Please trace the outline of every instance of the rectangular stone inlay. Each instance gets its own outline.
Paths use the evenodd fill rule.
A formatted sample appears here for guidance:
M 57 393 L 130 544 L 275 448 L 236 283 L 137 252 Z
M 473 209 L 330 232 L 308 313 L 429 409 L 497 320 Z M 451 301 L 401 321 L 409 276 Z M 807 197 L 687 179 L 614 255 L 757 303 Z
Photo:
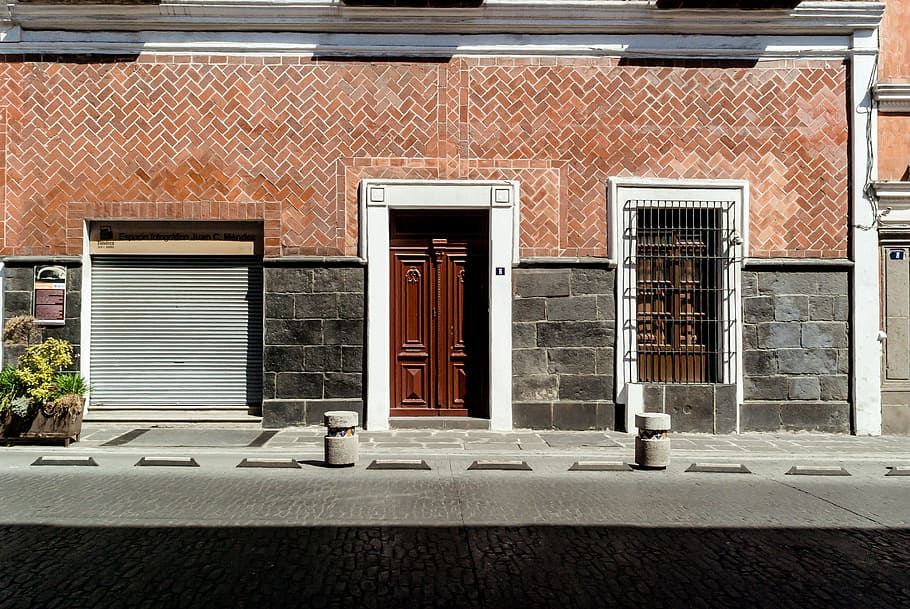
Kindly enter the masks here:
M 744 465 L 742 464 L 716 463 L 693 463 L 684 471 L 688 472 L 709 473 L 726 473 L 749 474 L 753 473 Z
M 498 461 L 486 460 L 475 460 L 468 468 L 469 471 L 474 470 L 488 470 L 511 471 L 532 471 L 532 469 L 525 461 L 519 460 Z
M 845 468 L 836 466 L 793 466 L 790 470 L 786 472 L 786 475 L 828 476 L 849 476 L 851 475 Z
M 632 471 L 631 466 L 623 462 L 591 461 L 577 461 L 570 467 L 568 471 Z
M 251 459 L 245 458 L 235 467 L 242 468 L 289 468 L 300 469 L 301 467 L 299 463 L 293 459 L 279 459 L 257 458 Z
M 91 457 L 63 456 L 42 456 L 32 463 L 33 466 L 98 466 L 98 463 Z
M 153 466 L 176 467 L 200 467 L 193 457 L 184 457 L 177 456 L 173 457 L 142 457 L 134 466 Z
M 427 464 L 425 460 L 412 460 L 398 459 L 396 460 L 373 460 L 366 469 L 371 470 L 431 470 L 431 467 Z

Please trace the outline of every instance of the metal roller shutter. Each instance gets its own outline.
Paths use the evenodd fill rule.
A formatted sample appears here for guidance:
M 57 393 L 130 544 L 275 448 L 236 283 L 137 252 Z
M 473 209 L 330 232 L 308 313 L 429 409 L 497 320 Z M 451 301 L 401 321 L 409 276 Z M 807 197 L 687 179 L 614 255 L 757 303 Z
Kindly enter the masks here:
M 90 381 L 94 389 L 92 397 L 94 403 L 109 406 L 233 406 L 262 404 L 262 265 L 248 258 L 159 256 L 155 257 L 100 257 L 93 259 L 91 295 L 91 340 Z

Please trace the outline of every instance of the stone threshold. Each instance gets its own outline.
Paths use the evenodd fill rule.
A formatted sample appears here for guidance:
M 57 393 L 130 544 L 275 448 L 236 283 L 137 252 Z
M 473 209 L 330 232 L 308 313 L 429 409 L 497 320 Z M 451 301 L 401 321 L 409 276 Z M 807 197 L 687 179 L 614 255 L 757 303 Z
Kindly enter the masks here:
M 442 430 L 463 430 L 467 429 L 480 430 L 489 430 L 489 419 L 469 417 L 389 417 L 389 423 L 390 429 L 394 430 L 399 429 L 419 429 Z

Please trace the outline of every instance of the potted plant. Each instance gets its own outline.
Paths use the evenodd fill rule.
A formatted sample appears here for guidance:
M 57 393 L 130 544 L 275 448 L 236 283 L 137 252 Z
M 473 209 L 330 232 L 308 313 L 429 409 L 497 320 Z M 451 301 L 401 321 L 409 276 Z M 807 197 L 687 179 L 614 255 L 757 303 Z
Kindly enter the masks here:
M 22 395 L 23 391 L 17 376 L 16 376 L 14 367 L 4 367 L 0 372 L 0 437 L 7 435 L 7 429 L 11 426 L 13 419 L 13 402 Z
M 25 388 L 18 375 L 15 366 L 8 366 L 0 370 L 0 437 L 15 437 L 29 418 L 30 403 L 25 394 Z M 11 359 L 17 359 L 29 347 L 42 341 L 42 329 L 34 323 L 34 318 L 29 315 L 18 315 L 8 319 L 3 328 L 3 345 L 9 349 L 7 356 Z
M 89 389 L 81 375 L 74 372 L 63 372 L 64 368 L 73 363 L 73 348 L 67 341 L 53 338 L 48 338 L 42 342 L 28 347 L 19 359 L 19 365 L 15 370 L 16 377 L 23 390 L 23 395 L 13 400 L 14 423 L 19 422 L 23 423 L 18 432 L 19 437 L 63 438 L 67 447 L 71 438 L 79 439 L 85 395 Z M 23 407 L 23 400 L 27 400 L 28 407 Z
M 75 372 L 64 371 L 73 364 L 73 347 L 68 341 L 52 338 L 41 340 L 41 331 L 30 316 L 19 316 L 10 319 L 4 328 L 4 345 L 23 349 L 17 367 L 7 367 L 0 371 L 0 434 L 7 437 L 62 438 L 66 447 L 72 439 L 79 440 L 86 394 L 91 390 L 82 376 Z
M 26 437 L 49 438 L 62 438 L 67 448 L 71 439 L 78 441 L 81 433 L 85 396 L 91 390 L 81 375 L 74 372 L 61 372 L 54 375 L 52 381 L 53 388 L 50 400 L 37 404 L 28 430 L 19 435 Z

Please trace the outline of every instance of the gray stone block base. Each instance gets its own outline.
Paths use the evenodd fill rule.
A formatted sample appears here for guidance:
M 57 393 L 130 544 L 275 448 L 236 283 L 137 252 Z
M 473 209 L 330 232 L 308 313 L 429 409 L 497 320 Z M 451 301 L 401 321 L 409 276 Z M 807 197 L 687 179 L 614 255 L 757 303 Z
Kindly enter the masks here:
M 363 401 L 359 399 L 318 399 L 284 400 L 273 399 L 275 400 L 264 400 L 262 408 L 262 426 L 266 429 L 276 429 L 285 427 L 309 425 L 323 425 L 323 418 L 326 412 L 340 410 L 354 411 L 358 413 L 358 420 L 363 421 Z
M 612 402 L 602 401 L 570 402 L 561 401 L 557 402 L 541 401 L 543 402 L 514 402 L 512 411 L 513 427 L 517 429 L 548 429 L 580 431 L 585 430 L 614 430 L 616 405 Z
M 725 384 L 645 384 L 643 389 L 644 403 L 644 411 L 671 414 L 673 431 L 686 432 L 714 433 L 721 434 L 736 432 L 736 386 Z
M 850 407 L 848 402 L 794 401 L 770 402 L 747 401 L 741 406 L 740 421 L 740 428 L 742 432 L 757 431 L 814 431 L 830 433 L 850 433 Z

